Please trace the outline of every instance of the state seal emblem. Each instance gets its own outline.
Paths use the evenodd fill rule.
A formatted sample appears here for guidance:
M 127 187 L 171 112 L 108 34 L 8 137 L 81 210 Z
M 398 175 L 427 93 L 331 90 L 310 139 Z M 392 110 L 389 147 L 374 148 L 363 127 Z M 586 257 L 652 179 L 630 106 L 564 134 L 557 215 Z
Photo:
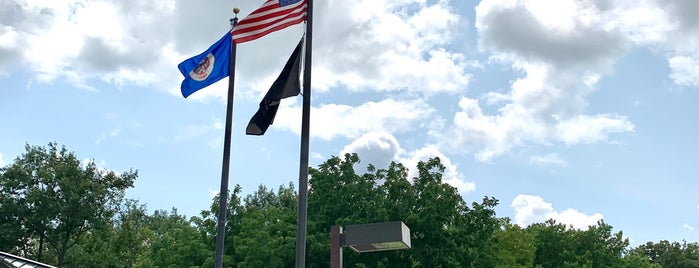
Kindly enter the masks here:
M 196 81 L 202 81 L 206 79 L 210 75 L 214 65 L 215 58 L 212 53 L 209 53 L 196 68 L 189 73 L 189 76 Z

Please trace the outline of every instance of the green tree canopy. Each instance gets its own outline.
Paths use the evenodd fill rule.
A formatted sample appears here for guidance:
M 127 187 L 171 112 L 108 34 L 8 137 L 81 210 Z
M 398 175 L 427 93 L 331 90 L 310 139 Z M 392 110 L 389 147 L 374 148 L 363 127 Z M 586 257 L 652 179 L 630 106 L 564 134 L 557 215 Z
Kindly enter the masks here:
M 393 163 L 386 169 L 376 169 L 372 166 L 362 175 L 356 174 L 354 166 L 360 161 L 356 154 L 346 154 L 344 158 L 334 157 L 310 171 L 311 176 L 308 208 L 309 220 L 309 267 L 327 267 L 329 253 L 328 236 L 331 225 L 344 225 L 389 221 L 402 221 L 411 229 L 411 241 L 414 247 L 408 250 L 362 254 L 346 251 L 344 261 L 346 266 L 387 267 L 464 267 L 490 264 L 491 252 L 481 245 L 489 243 L 499 225 L 493 209 L 497 204 L 497 199 L 485 197 L 481 203 L 474 203 L 470 208 L 464 201 L 455 188 L 443 182 L 442 178 L 445 168 L 437 158 L 419 162 L 417 168 L 418 177 L 408 178 L 408 169 L 399 163 Z
M 699 267 L 699 243 L 695 242 L 691 243 L 687 243 L 686 241 L 678 242 L 670 242 L 666 240 L 662 240 L 656 243 L 650 242 L 640 245 L 630 251 L 629 256 L 637 256 L 647 260 L 654 264 L 660 265 L 661 267 L 674 268 L 684 267 L 685 268 L 692 268 Z
M 109 220 L 113 217 L 123 198 L 125 190 L 132 186 L 137 176 L 137 171 L 128 171 L 119 173 L 98 168 L 93 161 L 82 164 L 77 156 L 63 147 L 58 147 L 56 143 L 49 143 L 46 147 L 25 145 L 26 152 L 16 159 L 8 166 L 0 169 L 0 190 L 3 194 L 1 209 L 0 226 L 7 226 L 11 236 L 3 236 L 0 245 L 0 250 L 10 251 L 19 250 L 23 255 L 40 261 L 45 260 L 60 266 L 65 264 L 66 254 L 80 239 L 86 233 Z
M 329 267 L 329 234 L 331 226 L 391 221 L 403 221 L 411 230 L 412 249 L 358 254 L 350 250 L 344 250 L 344 267 L 620 267 L 624 268 L 699 267 L 699 247 L 697 243 L 660 241 L 646 243 L 632 249 L 621 231 L 613 232 L 612 226 L 602 221 L 585 229 L 577 229 L 551 220 L 524 227 L 513 224 L 506 218 L 498 218 L 494 212 L 499 200 L 485 196 L 478 202 L 467 203 L 456 189 L 442 181 L 445 169 L 438 157 L 417 163 L 415 177 L 409 177 L 408 168 L 399 163 L 391 163 L 386 169 L 377 169 L 370 165 L 364 173 L 355 171 L 360 160 L 356 154 L 347 154 L 342 158 L 334 156 L 310 171 L 306 267 Z M 134 170 L 119 173 L 98 168 L 93 162 L 81 164 L 75 154 L 51 142 L 47 147 L 26 146 L 26 152 L 0 171 L 0 250 L 63 267 L 211 267 L 213 263 L 219 195 L 214 197 L 210 208 L 189 219 L 175 210 L 156 210 L 149 214 L 144 204 L 124 197 L 124 190 L 132 186 L 137 174 Z M 292 183 L 272 191 L 264 185 L 242 199 L 239 184 L 229 192 L 224 257 L 224 267 L 291 267 L 295 264 L 296 218 L 298 197 Z

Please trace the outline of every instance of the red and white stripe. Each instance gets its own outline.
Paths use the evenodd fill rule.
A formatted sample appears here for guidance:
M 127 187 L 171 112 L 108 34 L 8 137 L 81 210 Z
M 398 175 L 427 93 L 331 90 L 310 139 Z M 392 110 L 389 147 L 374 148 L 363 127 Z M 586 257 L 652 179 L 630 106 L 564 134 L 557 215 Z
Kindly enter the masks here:
M 278 0 L 268 0 L 259 8 L 240 21 L 232 31 L 232 35 L 235 43 L 239 44 L 245 42 L 255 40 L 268 34 L 305 21 L 307 15 L 306 0 L 302 0 L 297 3 L 281 7 Z

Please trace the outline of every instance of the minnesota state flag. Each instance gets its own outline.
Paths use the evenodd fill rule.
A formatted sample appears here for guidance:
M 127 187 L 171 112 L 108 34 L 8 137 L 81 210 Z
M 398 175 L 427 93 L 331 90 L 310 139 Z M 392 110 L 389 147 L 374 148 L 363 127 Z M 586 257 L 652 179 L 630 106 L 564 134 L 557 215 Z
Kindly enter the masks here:
M 179 64 L 178 68 L 184 77 L 181 86 L 181 90 L 183 97 L 187 97 L 193 93 L 230 75 L 230 61 L 232 41 L 231 33 L 227 31 L 224 36 L 202 53 L 186 60 Z

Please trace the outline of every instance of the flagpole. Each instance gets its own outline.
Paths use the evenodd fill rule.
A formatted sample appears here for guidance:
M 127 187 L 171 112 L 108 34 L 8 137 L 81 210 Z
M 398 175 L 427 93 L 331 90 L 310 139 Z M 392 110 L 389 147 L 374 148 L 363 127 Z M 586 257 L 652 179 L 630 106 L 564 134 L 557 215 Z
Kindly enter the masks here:
M 223 157 L 222 165 L 221 180 L 219 195 L 219 208 L 217 220 L 216 247 L 214 268 L 223 268 L 224 243 L 227 211 L 230 155 L 231 134 L 233 111 L 234 89 L 235 72 L 236 50 L 236 43 L 231 41 L 229 71 L 229 79 L 226 116 Z M 237 15 L 240 9 L 234 8 L 235 17 L 230 19 L 231 27 L 231 31 L 237 24 L 238 20 Z
M 307 13 L 305 37 L 305 51 L 303 81 L 303 88 L 302 97 L 303 95 L 301 139 L 299 175 L 299 187 L 298 206 L 297 229 L 296 256 L 296 268 L 305 268 L 306 242 L 307 218 L 307 212 L 309 153 L 309 135 L 311 95 L 312 35 L 313 0 L 307 0 Z

